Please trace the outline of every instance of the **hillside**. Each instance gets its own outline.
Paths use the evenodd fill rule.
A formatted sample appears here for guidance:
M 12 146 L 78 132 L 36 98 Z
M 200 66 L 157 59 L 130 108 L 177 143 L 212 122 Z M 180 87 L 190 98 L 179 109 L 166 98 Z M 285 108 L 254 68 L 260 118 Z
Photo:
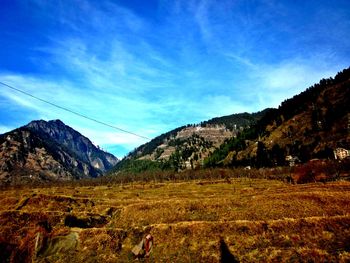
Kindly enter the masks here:
M 334 158 L 333 150 L 339 147 L 350 149 L 350 138 L 349 134 L 350 128 L 350 69 L 345 69 L 333 78 L 323 80 L 290 99 L 286 100 L 276 109 L 269 108 L 254 114 L 242 113 L 216 118 L 203 122 L 198 125 L 189 125 L 181 127 L 157 137 L 149 142 L 141 146 L 131 153 L 115 167 L 114 171 L 129 171 L 136 172 L 155 169 L 172 169 L 176 171 L 200 167 L 231 166 L 247 166 L 266 167 L 288 165 L 290 160 L 304 162 L 316 158 Z
M 249 127 L 257 122 L 264 115 L 267 110 L 255 113 L 243 113 L 220 117 L 205 121 L 197 125 L 191 125 L 183 126 L 156 137 L 149 142 L 139 147 L 132 152 L 114 168 L 115 171 L 126 170 L 140 171 L 154 168 L 165 169 L 172 169 L 177 171 L 185 169 L 193 169 L 202 165 L 204 159 L 213 151 L 228 139 L 236 136 L 237 133 Z
M 335 78 L 324 79 L 310 88 L 296 96 L 283 102 L 278 109 L 271 109 L 253 126 L 243 131 L 235 138 L 228 140 L 223 144 L 210 156 L 205 161 L 206 166 L 210 167 L 219 165 L 238 166 L 252 165 L 257 167 L 281 165 L 287 164 L 286 159 L 288 156 L 301 162 L 305 162 L 314 158 L 334 158 L 333 150 L 339 147 L 350 149 L 350 69 L 346 69 L 337 74 Z
M 224 125 L 227 129 L 232 130 L 236 130 L 240 128 L 244 128 L 249 127 L 253 124 L 254 124 L 264 116 L 270 109 L 266 109 L 264 110 L 256 113 L 252 113 L 252 114 L 246 112 L 244 113 L 234 114 L 220 117 L 216 117 L 211 119 L 207 121 L 202 122 L 199 124 L 203 127 L 217 125 Z
M 90 140 L 82 135 L 59 120 L 46 122 L 41 120 L 32 122 L 27 125 L 4 134 L 0 136 L 0 179 L 1 183 L 21 183 L 37 181 L 65 180 L 69 180 L 82 178 L 97 177 L 101 175 L 116 164 L 118 159 L 112 155 L 101 150 L 92 144 Z

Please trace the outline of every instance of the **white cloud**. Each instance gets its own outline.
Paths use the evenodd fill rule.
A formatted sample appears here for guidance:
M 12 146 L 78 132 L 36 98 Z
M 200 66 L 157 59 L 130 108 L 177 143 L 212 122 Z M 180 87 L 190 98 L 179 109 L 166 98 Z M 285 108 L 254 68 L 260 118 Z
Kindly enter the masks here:
M 327 56 L 323 57 L 320 56 L 307 59 L 303 58 L 299 58 L 287 60 L 274 65 L 256 65 L 251 73 L 251 80 L 256 86 L 249 91 L 255 93 L 259 99 L 259 104 L 263 107 L 276 107 L 284 100 L 298 94 L 314 84 L 319 82 L 320 79 L 334 76 L 342 65 L 326 64 Z
M 205 41 L 211 41 L 212 39 L 212 33 L 211 24 L 209 19 L 210 5 L 211 5 L 210 1 L 206 0 L 203 0 L 199 2 L 199 4 L 194 7 L 194 16 L 200 30 L 202 36 Z
M 256 65 L 248 58 L 244 57 L 240 55 L 235 54 L 231 52 L 227 53 L 222 55 L 230 60 L 233 60 L 234 62 L 238 62 L 238 63 L 247 67 L 251 69 L 256 69 Z
M 0 78 L 6 83 L 24 91 L 37 97 L 84 115 L 137 134 L 151 138 L 163 132 L 167 131 L 167 127 L 158 123 L 159 114 L 166 117 L 172 109 L 181 105 L 170 100 L 162 104 L 145 100 L 134 99 L 116 94 L 111 91 L 107 92 L 74 89 L 72 84 L 66 82 L 56 83 L 39 78 L 12 74 L 10 75 L 0 75 Z M 1 89 L 1 95 L 16 104 L 34 110 L 37 114 L 37 119 L 51 120 L 52 119 L 60 119 L 86 136 L 99 145 L 119 144 L 124 146 L 128 149 L 132 149 L 141 144 L 146 142 L 146 140 L 130 134 L 119 132 L 114 132 L 112 128 L 107 127 L 82 118 L 71 113 L 47 104 L 29 97 L 21 93 L 16 94 L 16 91 Z
M 73 128 L 79 131 L 80 133 L 89 138 L 95 143 L 99 145 L 108 145 L 112 144 L 125 145 L 133 147 L 137 146 L 148 141 L 144 139 L 128 133 L 121 132 L 105 131 L 109 129 L 107 129 L 102 128 L 90 129 L 83 127 L 77 127 L 73 126 Z
M 239 100 L 235 100 L 229 96 L 227 95 L 219 95 L 215 96 L 208 96 L 195 107 L 198 107 L 202 111 L 201 104 L 205 105 L 206 116 L 208 119 L 211 118 L 216 117 L 233 114 L 234 113 L 251 112 L 252 110 L 250 106 L 248 105 L 243 105 Z
M 257 74 L 261 75 L 257 77 L 262 80 L 262 86 L 270 91 L 274 91 L 289 90 L 298 91 L 302 90 L 311 85 L 320 79 L 320 78 L 328 76 L 335 73 L 327 69 L 321 69 L 314 65 L 308 65 L 304 63 L 300 63 L 293 61 L 289 61 L 273 66 L 267 66 L 261 70 L 263 71 Z
M 72 2 L 35 0 L 36 5 L 27 5 L 31 15 L 43 20 L 51 22 L 60 28 L 48 30 L 46 46 L 33 47 L 36 66 L 41 70 L 44 64 L 45 68 L 40 74 L 0 73 L 3 81 L 43 99 L 96 119 L 148 137 L 153 137 L 181 125 L 205 120 L 209 118 L 246 111 L 251 112 L 278 105 L 281 101 L 294 95 L 323 78 L 333 75 L 346 65 L 339 63 L 332 51 L 323 52 L 318 46 L 305 52 L 297 45 L 315 39 L 315 31 L 295 29 L 284 19 L 293 13 L 278 1 L 272 0 L 256 2 L 246 1 L 224 1 L 200 0 L 190 1 L 180 0 L 174 1 L 160 0 L 157 22 L 140 16 L 128 9 L 120 6 L 113 1 L 93 1 L 81 0 Z M 100 145 L 120 144 L 130 148 L 144 142 L 134 137 L 105 128 L 58 109 L 15 92 L 1 88 L 0 94 L 15 105 L 20 105 L 34 111 L 38 117 L 46 120 L 59 118 L 66 123 L 76 128 Z M 317 33 L 321 35 L 327 30 L 319 27 Z M 42 57 L 35 57 L 35 53 L 46 54 Z M 285 47 L 277 46 L 285 40 Z
M 3 134 L 12 130 L 16 128 L 12 127 L 0 125 L 0 134 Z

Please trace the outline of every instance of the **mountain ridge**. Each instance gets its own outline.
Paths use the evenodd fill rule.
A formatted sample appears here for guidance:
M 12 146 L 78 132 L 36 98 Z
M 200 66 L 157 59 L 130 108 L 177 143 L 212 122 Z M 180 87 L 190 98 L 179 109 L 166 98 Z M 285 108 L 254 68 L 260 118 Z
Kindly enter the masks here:
M 333 150 L 338 147 L 350 148 L 350 67 L 340 72 L 333 78 L 324 79 L 297 95 L 282 102 L 278 109 L 272 109 L 252 127 L 239 134 L 236 138 L 232 138 L 215 151 L 206 159 L 205 163 L 207 167 L 218 166 L 242 166 L 249 165 L 261 167 L 280 165 L 286 165 L 286 160 L 287 156 L 293 156 L 302 162 L 306 162 L 311 159 L 316 158 L 334 158 Z
M 109 169 L 113 167 L 115 163 L 113 155 L 98 148 L 90 141 L 90 139 L 84 136 L 80 133 L 69 126 L 64 124 L 61 120 L 52 120 L 47 122 L 42 120 L 30 122 L 26 127 L 27 127 L 38 132 L 41 132 L 52 138 L 56 141 L 62 144 L 81 157 L 85 162 L 91 162 L 94 167 L 104 172 Z M 104 155 L 100 154 L 100 160 L 91 155 L 94 153 L 102 153 L 103 151 Z
M 150 168 L 171 169 L 178 171 L 186 169 L 193 169 L 202 166 L 203 160 L 226 140 L 234 136 L 240 131 L 252 125 L 265 114 L 268 109 L 254 113 L 241 113 L 218 117 L 196 124 L 190 124 L 182 126 L 160 135 L 152 139 L 151 141 L 140 146 L 126 156 L 113 170 L 114 171 L 129 169 L 138 171 Z
M 0 136 L 0 180 L 10 180 L 12 174 L 18 173 L 23 176 L 26 172 L 38 179 L 43 178 L 49 180 L 58 178 L 64 180 L 97 177 L 108 171 L 113 174 L 123 171 L 144 171 L 155 169 L 180 171 L 186 169 L 221 166 L 230 167 L 244 166 L 267 167 L 288 165 L 288 158 L 306 162 L 313 158 L 331 158 L 336 147 L 350 148 L 350 67 L 340 72 L 333 78 L 324 79 L 300 93 L 282 102 L 278 108 L 268 108 L 256 113 L 242 113 L 213 118 L 195 125 L 187 125 L 179 127 L 154 138 L 149 142 L 140 146 L 130 153 L 120 162 L 112 155 L 97 148 L 90 140 L 59 120 L 52 120 L 47 122 L 43 120 L 33 121 L 26 125 Z
M 4 134 L 0 135 L 0 181 L 4 183 L 20 183 L 38 181 L 71 180 L 75 179 L 99 177 L 118 162 L 118 159 L 111 154 L 103 151 L 94 146 L 90 140 L 59 120 L 49 121 L 38 120 L 40 121 L 33 121 L 26 125 Z
M 313 158 L 334 158 L 333 151 L 336 147 L 350 148 L 350 67 L 337 74 L 334 78 L 322 79 L 316 84 L 289 99 L 284 100 L 278 108 L 267 108 L 255 114 L 243 113 L 214 118 L 203 122 L 198 125 L 192 125 L 182 126 L 157 137 L 135 149 L 114 168 L 114 172 L 123 171 L 144 171 L 150 169 L 172 169 L 179 171 L 188 168 L 225 166 L 230 167 L 245 166 L 268 167 L 279 165 L 289 165 L 287 158 L 298 159 L 303 163 Z M 223 128 L 223 132 L 231 131 L 223 141 L 219 141 L 216 145 L 207 145 L 205 153 L 199 158 L 197 149 L 193 150 L 192 145 L 206 141 L 194 130 L 204 128 Z M 237 118 L 244 121 L 248 119 L 252 121 L 244 126 L 236 127 Z M 189 131 L 186 140 L 181 140 L 181 134 L 187 129 L 191 130 L 193 137 Z M 161 158 L 169 144 L 174 149 L 166 154 L 167 158 Z M 163 144 L 168 144 L 162 148 Z

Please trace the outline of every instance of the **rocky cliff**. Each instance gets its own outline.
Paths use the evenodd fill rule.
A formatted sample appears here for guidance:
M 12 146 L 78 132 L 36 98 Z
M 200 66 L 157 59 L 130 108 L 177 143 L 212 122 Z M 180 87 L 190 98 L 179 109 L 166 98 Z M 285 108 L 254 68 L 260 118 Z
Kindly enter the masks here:
M 59 120 L 50 121 L 48 122 L 41 120 L 32 122 L 27 125 L 7 133 L 0 135 L 0 181 L 3 183 L 22 183 L 36 181 L 67 180 L 96 177 L 100 176 L 116 164 L 119 160 L 111 154 L 105 152 L 94 146 L 90 140 L 79 133 Z

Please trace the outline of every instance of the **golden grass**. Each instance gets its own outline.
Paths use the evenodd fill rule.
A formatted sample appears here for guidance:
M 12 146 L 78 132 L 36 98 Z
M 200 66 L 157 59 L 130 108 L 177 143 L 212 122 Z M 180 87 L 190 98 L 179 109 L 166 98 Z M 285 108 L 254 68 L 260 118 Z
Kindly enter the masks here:
M 350 260 L 350 182 L 342 182 L 293 185 L 271 180 L 241 178 L 241 179 L 181 182 L 175 183 L 151 183 L 79 187 L 58 187 L 11 190 L 3 190 L 0 194 L 0 257 L 13 262 L 34 260 L 38 262 L 129 262 L 133 260 L 131 250 L 141 239 L 145 233 L 151 233 L 155 241 L 155 246 L 149 262 L 220 262 L 224 256 L 223 245 L 236 260 L 244 262 L 279 262 L 338 261 L 346 262 Z M 35 247 L 35 242 L 41 232 L 42 245 Z

